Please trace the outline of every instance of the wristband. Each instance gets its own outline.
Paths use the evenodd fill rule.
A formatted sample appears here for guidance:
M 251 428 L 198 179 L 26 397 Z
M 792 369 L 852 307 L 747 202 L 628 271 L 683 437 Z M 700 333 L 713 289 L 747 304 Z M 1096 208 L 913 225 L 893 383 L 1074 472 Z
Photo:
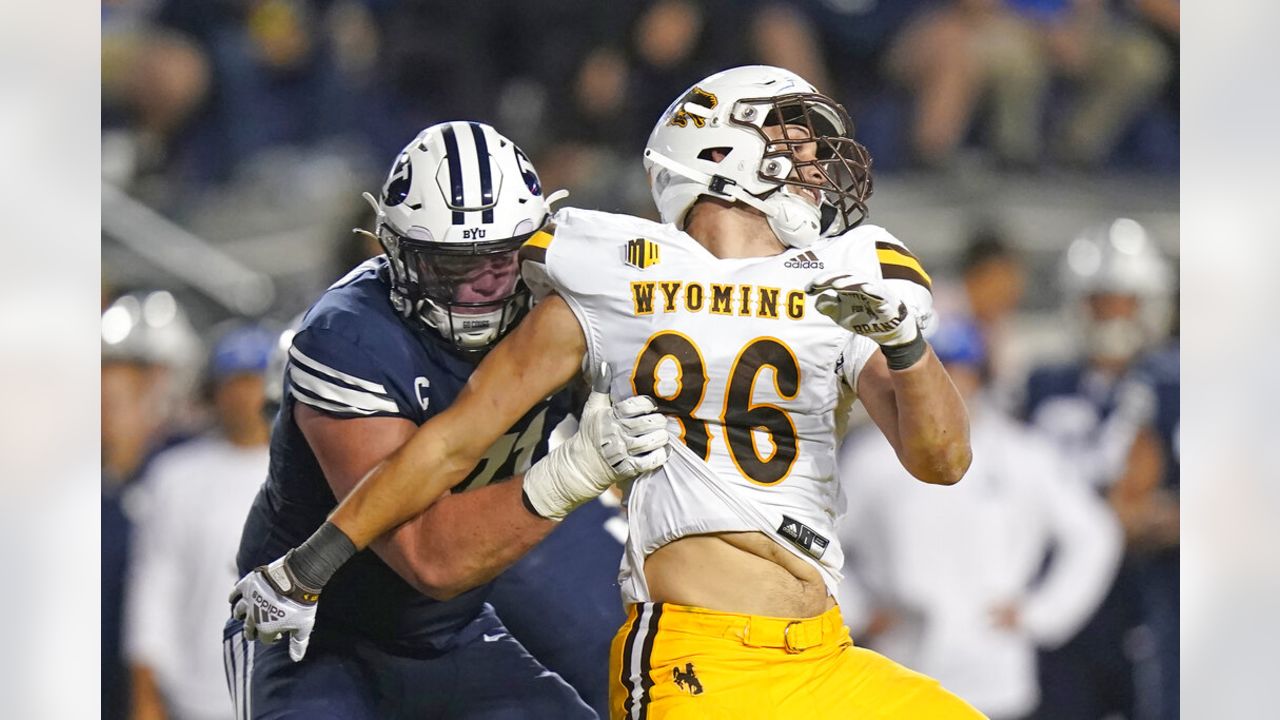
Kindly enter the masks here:
M 338 569 L 357 552 L 355 545 L 342 530 L 331 522 L 326 521 L 309 539 L 290 553 L 287 562 L 289 569 L 300 583 L 317 592 L 324 587 Z
M 922 333 L 917 333 L 916 338 L 905 344 L 893 346 L 882 345 L 881 350 L 885 357 L 890 370 L 903 370 L 912 366 L 924 355 L 927 344 Z

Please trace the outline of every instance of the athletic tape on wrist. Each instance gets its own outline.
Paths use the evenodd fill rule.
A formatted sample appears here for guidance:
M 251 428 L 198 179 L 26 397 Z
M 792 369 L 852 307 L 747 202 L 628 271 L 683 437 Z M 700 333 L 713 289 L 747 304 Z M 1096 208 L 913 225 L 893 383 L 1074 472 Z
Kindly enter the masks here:
M 316 591 L 322 589 L 341 566 L 357 552 L 355 545 L 342 530 L 331 522 L 326 521 L 311 537 L 290 554 L 288 562 L 289 568 L 298 582 Z
M 902 370 L 911 367 L 924 355 L 927 345 L 923 335 L 918 333 L 915 339 L 906 344 L 894 346 L 880 346 L 890 370 Z

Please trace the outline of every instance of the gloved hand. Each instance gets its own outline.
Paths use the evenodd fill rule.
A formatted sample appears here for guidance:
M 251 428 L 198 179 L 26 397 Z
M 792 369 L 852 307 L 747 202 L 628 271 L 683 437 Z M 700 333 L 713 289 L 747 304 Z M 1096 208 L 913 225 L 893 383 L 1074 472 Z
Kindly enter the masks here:
M 291 552 L 267 565 L 255 568 L 236 584 L 229 598 L 233 606 L 233 617 L 244 621 L 244 636 L 250 640 L 258 639 L 267 644 L 275 643 L 284 633 L 290 636 L 289 654 L 293 661 L 300 661 L 305 654 L 314 622 L 320 591 L 304 587 L 296 580 L 288 564 Z
M 857 281 L 849 275 L 837 272 L 828 272 L 815 277 L 806 288 L 806 292 L 816 297 L 813 307 L 847 330 L 868 337 L 883 347 L 907 346 L 921 335 L 915 311 L 900 299 L 886 283 L 876 280 Z
M 645 396 L 631 396 L 613 405 L 609 392 L 609 366 L 602 364 L 584 407 L 577 432 L 570 438 L 532 466 L 524 475 L 524 491 L 529 503 L 540 516 L 559 521 L 579 505 L 598 496 L 612 485 L 625 483 L 644 473 L 661 466 L 668 458 L 670 437 L 666 429 L 666 418 L 658 412 L 654 400 Z

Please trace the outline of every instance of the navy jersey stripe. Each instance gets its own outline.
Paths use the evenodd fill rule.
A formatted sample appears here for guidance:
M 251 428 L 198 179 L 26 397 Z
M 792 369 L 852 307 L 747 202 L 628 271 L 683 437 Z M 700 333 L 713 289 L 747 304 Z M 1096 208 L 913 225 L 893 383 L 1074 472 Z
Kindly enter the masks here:
M 452 125 L 447 125 L 443 130 L 442 135 L 445 143 L 451 184 L 452 199 L 451 207 L 464 207 L 464 190 L 458 144 Z M 452 224 L 459 225 L 464 224 L 464 212 L 454 211 L 452 215 Z
M 484 206 L 492 206 L 494 199 L 489 154 L 483 129 L 475 122 L 469 122 L 475 142 L 477 159 L 480 175 L 482 202 Z M 482 212 L 482 222 L 487 224 L 494 223 L 494 213 L 491 207 Z

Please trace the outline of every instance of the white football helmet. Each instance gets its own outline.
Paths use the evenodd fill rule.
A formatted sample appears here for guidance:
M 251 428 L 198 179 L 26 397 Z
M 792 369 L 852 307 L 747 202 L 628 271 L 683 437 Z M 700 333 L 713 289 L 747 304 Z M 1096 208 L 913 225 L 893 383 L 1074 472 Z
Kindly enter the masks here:
M 1068 247 L 1062 265 L 1062 280 L 1070 311 L 1082 320 L 1082 330 L 1087 352 L 1092 357 L 1126 361 L 1162 338 L 1168 332 L 1172 306 L 1172 273 L 1165 258 L 1142 225 L 1130 218 L 1118 218 L 1106 224 L 1085 229 Z M 1098 317 L 1089 304 L 1092 298 L 1101 294 L 1136 298 L 1135 311 L 1130 315 Z
M 643 158 L 660 218 L 683 229 L 687 214 L 697 198 L 704 195 L 743 203 L 763 212 L 781 243 L 803 248 L 823 236 L 834 236 L 860 223 L 867 213 L 866 203 L 872 191 L 870 156 L 865 148 L 853 140 L 853 126 L 845 109 L 796 74 L 777 67 L 756 65 L 727 69 L 700 81 L 675 100 L 658 121 L 649 138 Z
M 183 307 L 170 292 L 164 290 L 130 292 L 115 300 L 103 313 L 101 319 L 101 354 L 103 362 L 128 362 L 180 369 L 196 369 L 203 349 L 200 340 Z
M 402 315 L 432 328 L 460 350 L 482 353 L 498 341 L 529 308 L 529 292 L 520 279 L 517 251 L 525 240 L 549 221 L 550 201 L 543 196 L 539 177 L 525 154 L 512 142 L 484 123 L 455 121 L 437 124 L 423 130 L 398 156 L 377 200 L 365 193 L 376 212 L 376 236 L 390 261 L 391 302 Z

